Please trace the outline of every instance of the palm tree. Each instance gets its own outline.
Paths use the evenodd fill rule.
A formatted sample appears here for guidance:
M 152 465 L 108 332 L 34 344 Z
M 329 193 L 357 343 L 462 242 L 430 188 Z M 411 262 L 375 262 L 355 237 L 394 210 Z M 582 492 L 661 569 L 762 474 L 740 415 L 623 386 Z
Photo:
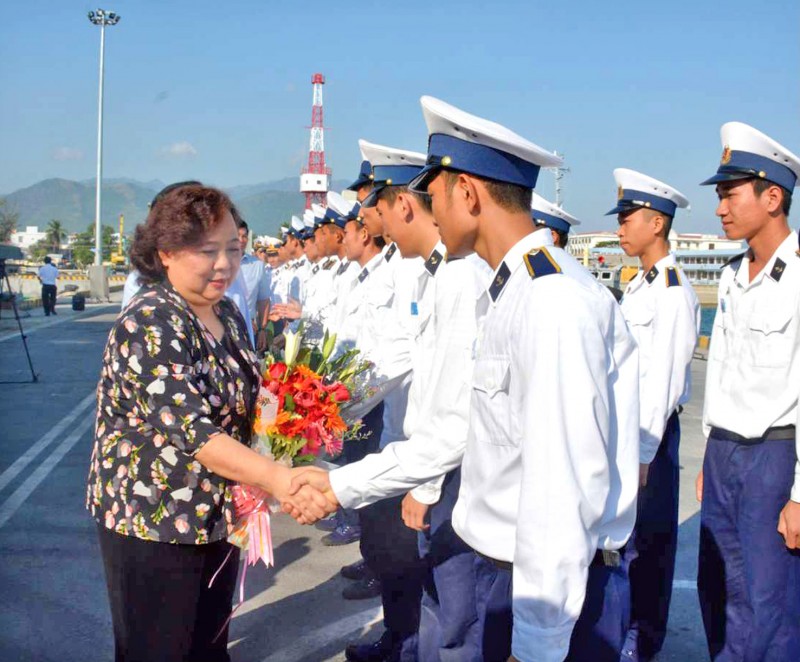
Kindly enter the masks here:
M 48 225 L 46 231 L 46 240 L 48 245 L 52 247 L 54 253 L 59 253 L 62 241 L 66 237 L 66 233 L 60 221 L 53 219 Z

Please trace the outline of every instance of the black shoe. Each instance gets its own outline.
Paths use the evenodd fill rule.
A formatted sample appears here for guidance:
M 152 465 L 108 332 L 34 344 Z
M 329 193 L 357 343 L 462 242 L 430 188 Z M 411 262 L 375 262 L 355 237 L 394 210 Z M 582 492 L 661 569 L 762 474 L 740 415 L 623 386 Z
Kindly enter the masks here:
M 57 315 L 57 312 L 54 309 L 50 312 L 54 315 Z
M 379 579 L 371 575 L 344 588 L 342 592 L 342 597 L 347 600 L 357 600 L 372 599 L 381 595 L 381 584 Z
M 338 526 L 332 533 L 325 536 L 321 539 L 322 544 L 326 546 L 338 546 L 350 544 L 359 540 L 361 531 L 359 526 L 345 525 Z
M 356 561 L 356 562 L 342 567 L 340 571 L 341 575 L 347 579 L 358 581 L 373 575 L 367 566 L 365 561 L 363 558 Z
M 328 532 L 333 532 L 341 523 L 339 515 L 339 511 L 330 516 L 319 521 L 314 525 L 317 530 Z
M 389 631 L 385 631 L 379 640 L 371 644 L 351 644 L 346 647 L 345 654 L 346 660 L 353 662 L 387 662 L 399 659 L 399 651 L 403 642 L 395 643 L 394 639 Z

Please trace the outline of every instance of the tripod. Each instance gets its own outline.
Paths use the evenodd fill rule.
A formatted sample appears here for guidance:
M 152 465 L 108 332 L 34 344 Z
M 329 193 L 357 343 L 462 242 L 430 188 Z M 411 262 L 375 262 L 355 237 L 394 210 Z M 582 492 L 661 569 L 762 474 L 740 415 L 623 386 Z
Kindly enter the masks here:
M 12 290 L 6 269 L 5 259 L 0 258 L 0 301 L 4 300 L 3 299 L 4 288 L 7 292 L 9 301 L 10 301 L 19 330 L 20 336 L 22 340 L 31 374 L 31 382 L 35 383 L 39 380 L 35 372 L 27 343 L 27 337 L 24 332 L 16 303 L 16 296 Z M 2 383 L 21 383 L 13 381 L 1 382 Z

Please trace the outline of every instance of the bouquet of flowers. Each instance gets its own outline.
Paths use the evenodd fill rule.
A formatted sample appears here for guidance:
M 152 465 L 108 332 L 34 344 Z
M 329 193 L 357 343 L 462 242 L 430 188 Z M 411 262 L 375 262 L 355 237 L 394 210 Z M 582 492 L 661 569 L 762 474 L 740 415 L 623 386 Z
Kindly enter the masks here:
M 359 350 L 349 349 L 332 358 L 337 336 L 325 333 L 321 347 L 302 346 L 302 328 L 295 333 L 285 332 L 285 346 L 282 359 L 268 354 L 263 364 L 261 386 L 256 405 L 256 414 L 253 426 L 254 450 L 287 466 L 311 463 L 324 452 L 330 456 L 340 453 L 344 440 L 358 438 L 361 425 L 358 420 L 348 420 L 347 406 L 370 395 L 365 374 L 372 367 L 370 363 L 359 358 Z M 260 559 L 268 566 L 274 565 L 269 514 L 279 510 L 279 505 L 267 492 L 251 486 L 237 485 L 232 488 L 236 519 L 228 541 L 246 552 L 247 565 L 255 565 Z

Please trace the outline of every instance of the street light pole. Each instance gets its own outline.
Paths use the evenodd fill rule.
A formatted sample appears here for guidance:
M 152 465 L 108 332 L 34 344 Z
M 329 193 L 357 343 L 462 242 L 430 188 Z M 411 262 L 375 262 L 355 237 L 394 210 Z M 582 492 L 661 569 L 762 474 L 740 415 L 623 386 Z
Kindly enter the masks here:
M 116 25 L 120 19 L 120 15 L 100 9 L 87 13 L 90 22 L 101 27 L 99 70 L 98 117 L 96 193 L 95 216 L 95 252 L 94 265 L 102 265 L 102 246 L 101 207 L 102 163 L 103 117 L 104 73 L 104 55 L 105 27 Z

